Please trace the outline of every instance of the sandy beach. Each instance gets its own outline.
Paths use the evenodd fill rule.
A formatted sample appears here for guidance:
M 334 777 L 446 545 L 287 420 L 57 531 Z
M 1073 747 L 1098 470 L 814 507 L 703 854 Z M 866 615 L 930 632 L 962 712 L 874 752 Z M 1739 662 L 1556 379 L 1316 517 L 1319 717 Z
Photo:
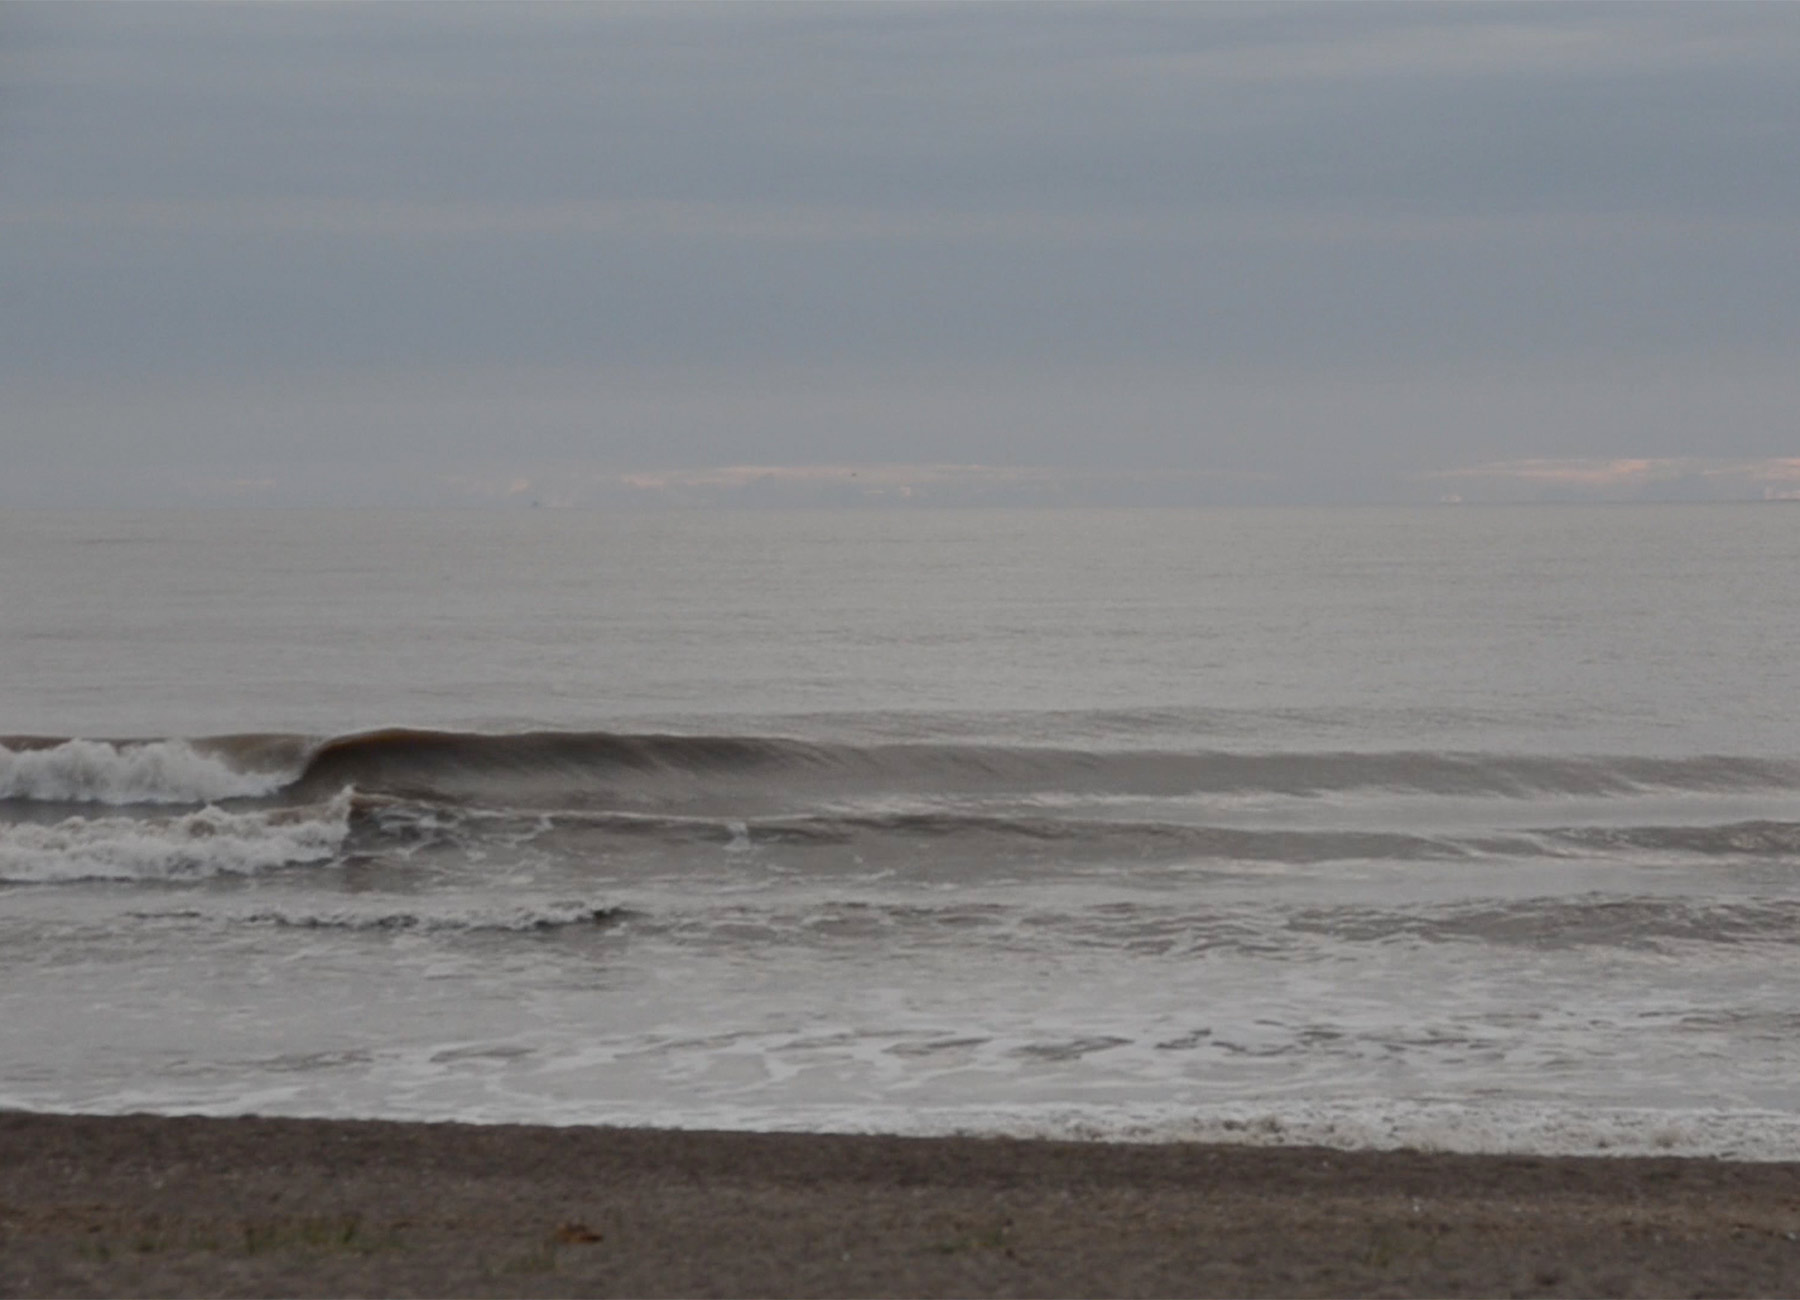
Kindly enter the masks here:
M 1175 1145 L 1135 1146 L 964 1138 L 933 1139 L 265 1119 L 111 1118 L 0 1114 L 0 1293 L 10 1295 L 1791 1295 L 1800 1290 L 1800 1166 L 1682 1159 L 1534 1158 Z

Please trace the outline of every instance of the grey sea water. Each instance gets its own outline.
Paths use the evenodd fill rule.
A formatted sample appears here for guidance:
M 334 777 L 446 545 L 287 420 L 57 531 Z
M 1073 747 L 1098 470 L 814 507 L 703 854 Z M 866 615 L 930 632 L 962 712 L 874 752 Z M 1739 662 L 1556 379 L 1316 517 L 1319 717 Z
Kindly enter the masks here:
M 0 1104 L 40 1108 L 1183 1137 L 1544 1151 L 1657 1150 L 1800 1158 L 1800 508 L 1761 506 L 1513 509 L 723 513 L 431 512 L 0 513 Z

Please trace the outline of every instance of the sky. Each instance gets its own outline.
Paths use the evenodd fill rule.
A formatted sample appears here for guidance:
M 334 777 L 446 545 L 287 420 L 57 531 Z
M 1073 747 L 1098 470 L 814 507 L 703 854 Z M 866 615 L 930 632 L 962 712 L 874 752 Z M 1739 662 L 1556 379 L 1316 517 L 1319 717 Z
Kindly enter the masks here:
M 1260 4 L 0 5 L 0 506 L 409 504 L 576 505 L 1372 502 L 1800 497 L 1800 4 Z

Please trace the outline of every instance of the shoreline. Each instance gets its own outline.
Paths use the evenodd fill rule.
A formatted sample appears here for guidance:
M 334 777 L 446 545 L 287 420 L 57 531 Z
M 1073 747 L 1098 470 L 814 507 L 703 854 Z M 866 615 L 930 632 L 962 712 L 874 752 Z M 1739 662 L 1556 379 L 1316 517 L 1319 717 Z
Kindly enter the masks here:
M 0 1295 L 1779 1295 L 1800 1292 L 1800 1164 L 1667 1156 L 1519 1156 L 1189 1144 L 1120 1144 L 992 1137 L 901 1137 L 300 1119 L 66 1115 L 0 1111 Z

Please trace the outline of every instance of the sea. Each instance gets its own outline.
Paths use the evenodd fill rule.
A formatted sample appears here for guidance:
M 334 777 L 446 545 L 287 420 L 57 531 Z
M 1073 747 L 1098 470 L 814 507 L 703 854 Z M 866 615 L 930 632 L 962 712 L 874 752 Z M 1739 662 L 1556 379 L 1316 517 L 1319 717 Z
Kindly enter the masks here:
M 1328 1145 L 1800 1159 L 1800 508 L 1774 504 L 1221 510 L 391 511 L 0 512 L 0 1107 L 91 1113 L 241 1114 Z

